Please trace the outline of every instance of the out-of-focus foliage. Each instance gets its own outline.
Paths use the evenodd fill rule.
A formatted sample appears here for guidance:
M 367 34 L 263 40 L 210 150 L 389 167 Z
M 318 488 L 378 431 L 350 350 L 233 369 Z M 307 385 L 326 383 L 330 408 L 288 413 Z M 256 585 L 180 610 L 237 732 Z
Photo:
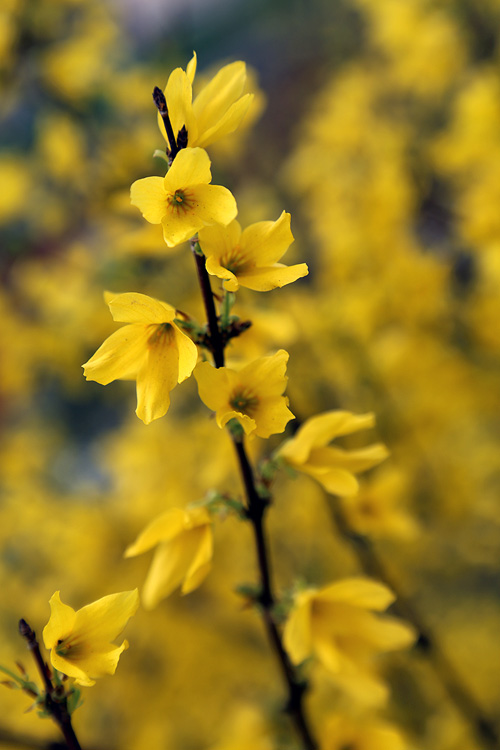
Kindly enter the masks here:
M 283 208 L 291 212 L 294 241 L 286 263 L 308 262 L 310 276 L 269 295 L 238 291 L 237 312 L 255 324 L 229 347 L 228 364 L 246 362 L 284 347 L 290 351 L 288 393 L 291 411 L 301 420 L 334 408 L 377 413 L 377 432 L 369 440 L 345 439 L 345 448 L 358 449 L 379 439 L 389 447 L 392 457 L 362 480 L 359 495 L 338 502 L 306 476 L 279 476 L 269 517 L 270 543 L 279 590 L 290 591 L 297 577 L 319 587 L 362 572 L 355 548 L 337 534 L 333 513 L 341 506 L 355 531 L 373 538 L 396 586 L 409 597 L 476 701 L 493 716 L 500 700 L 498 626 L 499 471 L 500 85 L 497 35 L 500 5 L 496 0 L 356 0 L 251 4 L 246 38 L 214 11 L 220 36 L 208 30 L 198 49 L 200 83 L 222 40 L 229 59 L 251 58 L 265 82 L 270 110 L 251 135 L 265 98 L 258 90 L 241 130 L 210 150 L 214 183 L 226 185 L 237 198 L 242 224 L 278 218 Z M 179 385 L 167 416 L 147 426 L 137 419 L 134 383 L 124 381 L 105 387 L 84 381 L 81 366 L 114 329 L 102 292 L 144 292 L 204 321 L 189 247 L 167 248 L 160 227 L 146 223 L 129 201 L 129 185 L 148 174 L 165 175 L 165 163 L 151 154 L 163 145 L 151 99 L 152 87 L 190 59 L 196 40 L 180 24 L 151 39 L 115 8 L 96 0 L 4 0 L 0 14 L 1 150 L 0 420 L 1 552 L 0 663 L 11 666 L 17 657 L 34 673 L 16 630 L 22 616 L 40 633 L 49 616 L 49 598 L 58 589 L 76 608 L 113 592 L 142 587 L 152 558 L 123 559 L 123 552 L 156 515 L 202 499 L 211 488 L 237 497 L 240 486 L 230 444 L 198 399 L 194 379 Z M 130 649 L 122 654 L 116 674 L 88 689 L 73 721 L 83 746 L 140 749 L 151 747 L 295 747 L 281 710 L 283 689 L 256 611 L 233 591 L 255 577 L 251 529 L 230 514 L 216 521 L 212 572 L 188 598 L 175 595 L 150 612 L 140 609 L 126 628 Z M 338 750 L 350 743 L 368 750 L 409 747 L 448 750 L 479 747 L 464 716 L 459 715 L 425 658 L 396 656 L 373 663 L 392 695 L 382 707 L 368 694 L 358 704 L 312 664 L 308 669 L 313 685 L 308 704 L 324 750 Z M 24 711 L 28 699 L 2 687 L 0 728 L 53 738 L 53 726 Z M 250 447 L 256 457 L 280 444 L 273 437 L 268 448 L 257 438 Z

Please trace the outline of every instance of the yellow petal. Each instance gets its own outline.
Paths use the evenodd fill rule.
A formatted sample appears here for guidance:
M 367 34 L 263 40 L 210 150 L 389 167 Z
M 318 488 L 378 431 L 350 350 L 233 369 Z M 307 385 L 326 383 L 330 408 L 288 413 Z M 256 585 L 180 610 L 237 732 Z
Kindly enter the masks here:
M 143 362 L 147 356 L 147 342 L 150 334 L 144 325 L 132 324 L 123 327 L 116 331 L 107 338 L 93 356 L 83 366 L 86 379 L 95 381 L 103 385 L 107 385 L 114 380 L 128 378 L 132 373 L 136 373 L 142 366 Z
M 53 648 L 50 654 L 50 660 L 53 667 L 58 671 L 70 677 L 74 678 L 77 684 L 84 686 L 91 686 L 95 684 L 95 680 L 91 679 L 84 669 L 78 665 L 65 658 L 60 656 Z
M 322 589 L 315 594 L 315 598 L 320 601 L 339 602 L 347 603 L 352 606 L 370 609 L 377 611 L 383 611 L 395 600 L 395 596 L 389 588 L 378 582 L 362 577 L 350 578 L 338 581 Z
M 224 115 L 215 124 L 203 131 L 199 128 L 199 134 L 196 142 L 200 147 L 205 147 L 231 133 L 237 129 L 243 120 L 254 98 L 253 94 L 244 94 L 238 101 L 231 105 Z
M 284 397 L 280 396 L 278 399 L 266 400 L 260 402 L 257 412 L 255 413 L 256 429 L 256 434 L 263 438 L 267 438 L 271 435 L 283 432 L 288 422 L 294 418 L 294 414 L 287 407 L 288 400 Z
M 139 600 L 138 589 L 132 590 L 106 596 L 84 607 L 77 611 L 72 634 L 79 634 L 81 638 L 98 650 L 101 643 L 101 648 L 110 642 L 120 634 L 139 606 Z
M 288 378 L 285 376 L 287 362 L 289 358 L 289 354 L 285 350 L 281 349 L 273 355 L 266 357 L 262 357 L 250 363 L 239 372 L 239 380 L 246 385 L 254 392 L 258 395 L 260 400 L 267 398 L 271 399 L 280 396 L 285 390 Z
M 289 213 L 283 211 L 280 217 L 275 222 L 269 221 L 258 222 L 251 225 L 244 230 L 241 237 L 241 246 L 244 251 L 250 254 L 255 260 L 256 266 L 271 266 L 280 260 L 294 240 L 290 227 L 291 217 Z
M 291 266 L 286 266 L 279 264 L 269 267 L 260 267 L 248 270 L 238 274 L 238 281 L 241 286 L 248 288 L 254 291 L 269 291 L 287 285 L 308 274 L 308 269 L 307 264 L 303 263 Z
M 193 112 L 192 103 L 192 83 L 188 75 L 180 68 L 176 68 L 170 75 L 165 91 L 165 96 L 170 120 L 175 138 L 177 139 L 180 130 L 185 126 L 188 134 L 188 138 L 193 142 L 196 140 L 197 132 L 196 120 Z M 158 112 L 158 125 L 170 149 L 170 146 L 163 121 L 160 114 Z
M 146 424 L 167 414 L 170 403 L 170 392 L 178 382 L 179 364 L 179 354 L 176 344 L 176 338 L 172 327 L 160 335 L 157 343 L 149 346 L 148 355 L 137 374 L 136 388 L 137 392 L 137 404 L 136 415 Z
M 237 214 L 237 206 L 234 197 L 228 189 L 222 186 L 214 185 L 198 185 L 193 192 L 196 202 L 196 212 L 202 221 L 199 226 L 214 224 L 228 224 L 234 219 Z
M 172 321 L 176 312 L 175 308 L 161 301 L 139 293 L 125 293 L 114 295 L 106 294 L 106 300 L 111 312 L 113 319 L 118 322 L 152 324 L 159 324 Z
M 186 188 L 191 185 L 206 184 L 211 182 L 210 160 L 206 151 L 200 148 L 185 148 L 178 153 L 164 179 L 164 188 L 165 192 L 174 194 L 176 190 Z
M 300 464 L 306 461 L 313 446 L 318 447 L 326 445 L 336 437 L 346 435 L 373 426 L 375 422 L 374 414 L 355 415 L 349 412 L 338 410 L 323 413 L 309 419 L 302 425 L 293 439 L 285 443 L 280 449 L 279 454 L 295 463 Z
M 222 279 L 230 281 L 230 290 L 227 283 L 225 286 L 228 291 L 237 291 L 239 284 L 237 278 L 232 272 L 220 265 L 219 261 L 215 257 L 211 256 L 206 259 L 206 269 L 208 273 Z M 204 230 L 200 230 L 200 233 Z
M 291 659 L 295 664 L 299 664 L 310 656 L 313 648 L 312 640 L 311 621 L 311 604 L 310 597 L 302 595 L 290 615 L 285 625 L 283 636 L 285 648 Z
M 358 473 L 366 470 L 380 463 L 388 457 L 389 452 L 383 444 L 377 443 L 361 449 L 353 450 L 346 450 L 335 447 L 324 447 L 312 449 L 308 459 L 308 465 L 318 466 L 328 466 L 344 468 L 352 472 Z
M 257 424 L 255 420 L 249 416 L 238 411 L 232 409 L 228 406 L 225 406 L 216 412 L 216 421 L 219 427 L 222 428 L 232 419 L 236 419 L 244 429 L 245 434 L 249 435 L 256 430 Z
M 58 640 L 66 637 L 73 629 L 76 613 L 71 607 L 61 602 L 59 590 L 52 595 L 49 602 L 51 610 L 51 614 L 48 622 L 43 631 L 43 638 L 45 646 L 48 650 L 54 648 Z
M 156 518 L 143 530 L 134 543 L 127 548 L 124 554 L 125 557 L 132 557 L 141 554 L 155 546 L 161 541 L 168 541 L 183 531 L 185 527 L 185 514 L 183 510 L 179 508 L 173 508 L 168 510 Z
M 138 179 L 131 185 L 130 194 L 131 204 L 139 208 L 145 219 L 152 224 L 159 224 L 166 210 L 167 204 L 167 195 L 164 186 L 164 178 L 157 176 Z
M 181 594 L 188 594 L 197 588 L 204 579 L 210 570 L 213 553 L 213 534 L 211 525 L 207 524 L 200 529 L 200 535 L 198 549 L 188 569 L 183 583 L 181 589 Z
M 239 244 L 241 235 L 241 227 L 236 219 L 225 226 L 217 225 L 204 227 L 199 233 L 199 241 L 203 251 L 207 258 L 211 257 L 220 261 L 224 256 L 229 257 L 235 247 Z
M 75 675 L 76 682 L 83 685 L 94 684 L 93 681 L 89 682 L 84 681 L 84 679 L 88 680 L 114 674 L 116 670 L 120 655 L 128 646 L 127 641 L 124 641 L 121 646 L 112 646 L 106 649 L 93 651 L 77 662 L 74 666 L 79 667 L 85 674 L 87 678 Z
M 178 382 L 181 383 L 191 375 L 198 359 L 198 350 L 193 341 L 174 324 L 172 324 L 175 340 L 175 344 L 178 351 Z
M 192 85 L 196 73 L 197 63 L 197 56 L 195 51 L 193 51 L 193 56 L 187 65 L 186 69 L 186 73 Z
M 312 477 L 322 485 L 327 492 L 342 497 L 351 497 L 357 494 L 359 490 L 359 483 L 354 475 L 346 470 L 340 468 L 323 466 L 319 467 L 308 464 L 300 464 L 300 470 L 304 473 Z
M 193 560 L 197 553 L 200 542 L 203 537 L 203 526 L 185 531 L 168 542 L 160 544 L 156 552 L 145 582 L 142 594 L 143 604 L 146 609 L 153 609 L 160 600 L 170 595 L 182 582 Z
M 201 134 L 218 123 L 225 114 L 228 109 L 242 93 L 246 79 L 246 67 L 244 62 L 238 61 L 222 67 L 206 86 L 202 89 L 193 102 L 193 108 Z
M 228 399 L 231 389 L 230 375 L 227 368 L 223 367 L 218 369 L 214 367 L 207 362 L 201 362 L 196 367 L 193 373 L 198 385 L 199 396 L 205 405 L 211 410 L 216 412 L 227 407 Z

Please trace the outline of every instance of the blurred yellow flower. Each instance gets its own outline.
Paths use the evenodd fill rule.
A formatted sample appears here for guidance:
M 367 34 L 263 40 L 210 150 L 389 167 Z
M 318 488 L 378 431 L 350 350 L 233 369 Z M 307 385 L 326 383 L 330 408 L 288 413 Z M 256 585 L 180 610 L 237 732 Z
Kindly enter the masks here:
M 86 379 L 106 385 L 117 379 L 135 379 L 137 391 L 137 416 L 146 424 L 165 415 L 170 405 L 170 392 L 176 385 L 190 376 L 197 362 L 197 349 L 192 340 L 181 331 L 173 321 L 177 311 L 168 304 L 139 293 L 127 293 L 115 295 L 107 293 L 106 298 L 114 321 L 129 323 L 112 334 L 83 366 Z
M 328 446 L 329 442 L 337 437 L 347 435 L 374 426 L 375 418 L 373 414 L 356 415 L 341 410 L 326 412 L 311 418 L 302 425 L 293 438 L 287 441 L 279 448 L 277 455 L 294 468 L 313 477 L 330 493 L 342 496 L 354 495 L 360 487 L 354 474 L 367 470 L 384 460 L 389 454 L 384 444 L 376 443 L 362 449 L 350 450 Z
M 132 557 L 143 553 L 155 546 L 159 545 L 145 582 L 142 594 L 143 605 L 147 609 L 152 609 L 164 598 L 168 596 L 181 584 L 181 594 L 189 593 L 199 586 L 210 570 L 213 553 L 213 536 L 211 516 L 205 507 L 187 509 L 171 508 L 155 519 L 144 529 L 135 542 L 126 549 L 124 557 Z
M 333 716 L 326 721 L 321 731 L 320 738 L 320 750 L 345 750 L 349 748 L 359 750 L 405 750 L 408 746 L 401 733 L 397 728 L 386 722 L 375 719 L 366 719 L 364 716 L 362 721 L 342 716 Z
M 246 80 L 246 65 L 240 61 L 224 66 L 199 93 L 192 102 L 192 87 L 196 71 L 197 58 L 195 53 L 184 72 L 181 68 L 177 68 L 171 73 L 164 92 L 167 103 L 169 115 L 176 140 L 180 130 L 185 126 L 187 133 L 187 142 L 190 147 L 198 146 L 204 147 L 232 132 L 240 125 L 253 98 L 252 94 L 242 94 Z M 164 125 L 160 114 L 158 114 L 158 124 L 162 135 L 168 143 Z
M 237 213 L 236 201 L 228 189 L 222 186 L 209 185 L 212 178 L 208 154 L 202 148 L 186 148 L 179 152 L 164 178 L 156 176 L 139 179 L 131 185 L 131 203 L 139 208 L 146 220 L 153 224 L 162 224 L 164 240 L 169 247 L 173 247 L 187 240 L 205 225 L 230 223 L 235 217 Z
M 222 428 L 232 419 L 236 419 L 241 425 L 247 435 L 253 433 L 264 438 L 284 430 L 286 425 L 294 416 L 288 408 L 288 400 L 283 394 L 288 379 L 285 374 L 289 354 L 281 349 L 274 355 L 257 359 L 238 371 L 225 367 L 215 368 L 207 362 L 200 363 L 193 374 L 197 381 L 200 398 L 209 408 L 216 412 L 217 425 Z
M 410 626 L 391 617 L 379 617 L 373 613 L 385 610 L 395 599 L 393 594 L 384 584 L 360 577 L 341 580 L 321 589 L 310 589 L 299 592 L 284 630 L 284 644 L 293 662 L 298 664 L 313 655 L 332 674 L 350 673 L 362 671 L 366 659 L 379 652 L 391 651 L 409 646 L 415 640 L 415 633 Z
M 137 609 L 139 604 L 138 589 L 106 596 L 76 611 L 61 601 L 59 590 L 50 598 L 51 616 L 43 631 L 44 646 L 50 650 L 50 659 L 53 667 L 60 672 L 74 678 L 79 685 L 88 686 L 95 684 L 94 679 L 115 672 L 120 655 L 128 646 L 127 640 L 117 647 L 111 641 L 118 636 Z
M 307 265 L 303 263 L 288 267 L 278 262 L 294 240 L 290 227 L 290 214 L 283 211 L 277 222 L 263 221 L 251 225 L 242 232 L 240 224 L 235 220 L 226 227 L 216 226 L 202 228 L 199 233 L 199 241 L 206 258 L 206 267 L 208 272 L 224 280 L 224 285 L 227 290 L 233 292 L 237 291 L 240 285 L 255 291 L 268 291 L 295 281 L 308 273 Z

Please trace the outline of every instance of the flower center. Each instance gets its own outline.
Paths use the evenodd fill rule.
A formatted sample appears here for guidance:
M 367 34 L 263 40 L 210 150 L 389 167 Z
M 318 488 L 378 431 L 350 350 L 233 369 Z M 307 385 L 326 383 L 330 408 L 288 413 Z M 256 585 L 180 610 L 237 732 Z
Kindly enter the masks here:
M 167 204 L 171 211 L 177 214 L 187 212 L 193 208 L 195 202 L 192 194 L 185 190 L 179 189 L 172 194 L 168 194 L 167 199 Z
M 241 413 L 251 416 L 252 413 L 259 404 L 259 400 L 247 387 L 239 390 L 235 390 L 229 399 L 229 403 L 232 408 Z
M 58 655 L 62 657 L 69 657 L 73 660 L 79 656 L 82 652 L 83 648 L 83 644 L 78 642 L 74 637 L 73 641 L 70 635 L 67 639 L 59 639 L 55 647 L 55 650 Z
M 147 341 L 148 346 L 152 347 L 160 345 L 166 343 L 167 339 L 171 339 L 173 332 L 173 326 L 169 323 L 164 323 L 157 325 L 153 325 L 151 326 L 153 330 Z
M 236 275 L 244 271 L 251 265 L 246 255 L 239 245 L 237 245 L 221 257 L 220 261 L 220 265 Z

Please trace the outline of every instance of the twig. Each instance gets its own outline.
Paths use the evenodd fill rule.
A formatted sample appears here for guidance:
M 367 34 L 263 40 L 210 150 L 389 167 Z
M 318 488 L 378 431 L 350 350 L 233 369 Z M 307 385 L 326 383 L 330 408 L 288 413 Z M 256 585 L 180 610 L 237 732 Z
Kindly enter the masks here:
M 24 619 L 21 619 L 19 623 L 19 631 L 22 637 L 26 639 L 28 644 L 28 648 L 31 652 L 43 682 L 45 691 L 45 708 L 58 725 L 63 735 L 69 750 L 82 750 L 72 726 L 71 717 L 67 707 L 67 700 L 65 695 L 60 692 L 57 687 L 53 685 L 49 669 L 41 654 L 39 645 L 35 633 Z
M 306 682 L 299 680 L 294 667 L 283 645 L 282 637 L 274 618 L 276 599 L 273 592 L 269 553 L 267 547 L 264 525 L 265 510 L 269 504 L 269 499 L 261 497 L 257 490 L 253 469 L 248 458 L 243 440 L 231 434 L 239 465 L 247 501 L 247 516 L 252 525 L 257 555 L 260 580 L 260 593 L 258 600 L 271 646 L 279 662 L 288 692 L 288 698 L 286 709 L 292 720 L 306 750 L 316 750 L 317 744 L 312 735 L 305 714 L 303 699 L 308 686 Z M 210 346 L 215 366 L 219 368 L 224 366 L 224 343 L 220 330 L 210 281 L 205 265 L 205 258 L 197 242 L 192 242 L 193 254 L 195 258 L 200 286 L 205 307 L 208 325 Z

